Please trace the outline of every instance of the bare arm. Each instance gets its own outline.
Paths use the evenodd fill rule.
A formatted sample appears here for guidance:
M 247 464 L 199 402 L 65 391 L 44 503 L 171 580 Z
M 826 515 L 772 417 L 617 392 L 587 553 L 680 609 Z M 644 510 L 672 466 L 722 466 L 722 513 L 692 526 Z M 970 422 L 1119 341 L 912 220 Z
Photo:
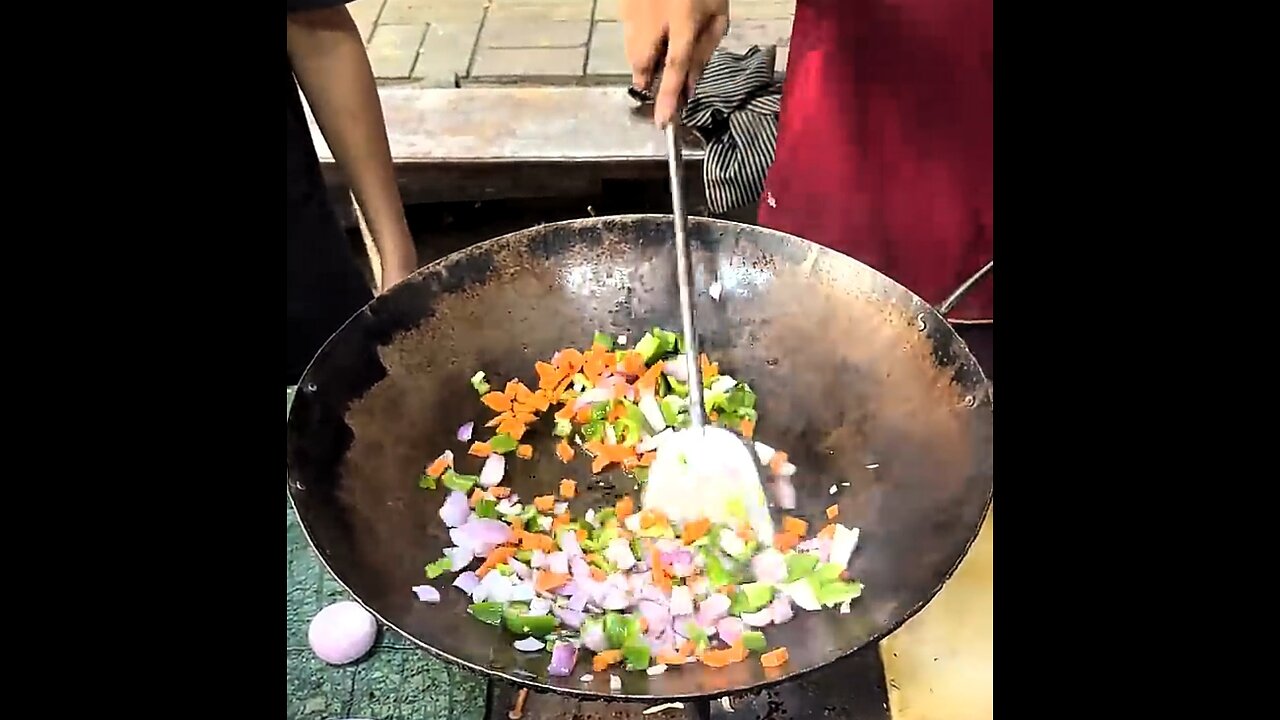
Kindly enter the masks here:
M 405 220 L 403 207 L 396 183 L 376 84 L 359 32 L 344 5 L 287 14 L 288 54 L 300 87 L 337 162 L 349 180 L 381 257 L 383 288 L 394 284 L 416 269 L 416 252 Z

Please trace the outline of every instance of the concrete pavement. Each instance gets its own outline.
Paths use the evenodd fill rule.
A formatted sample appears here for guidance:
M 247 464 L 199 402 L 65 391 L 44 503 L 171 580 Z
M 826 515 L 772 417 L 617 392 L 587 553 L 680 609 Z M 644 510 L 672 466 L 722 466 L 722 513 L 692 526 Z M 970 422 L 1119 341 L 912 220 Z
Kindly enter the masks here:
M 618 0 L 355 0 L 347 6 L 365 38 L 374 72 L 381 83 L 443 87 L 514 84 L 574 85 L 616 83 L 631 77 L 623 55 L 622 30 L 618 18 Z M 731 3 L 731 29 L 722 46 L 739 52 L 752 45 L 779 45 L 778 70 L 785 69 L 795 0 L 737 0 Z

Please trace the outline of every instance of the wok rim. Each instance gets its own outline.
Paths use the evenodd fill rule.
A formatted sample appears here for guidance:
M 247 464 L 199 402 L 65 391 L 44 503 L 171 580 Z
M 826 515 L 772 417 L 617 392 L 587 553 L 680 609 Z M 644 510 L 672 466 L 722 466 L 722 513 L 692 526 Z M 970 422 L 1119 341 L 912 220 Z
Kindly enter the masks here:
M 689 693 L 670 695 L 633 694 L 595 691 L 589 688 L 560 687 L 538 678 L 514 674 L 506 669 L 478 665 L 431 646 L 415 637 L 381 615 L 353 591 L 331 566 L 316 546 L 307 522 L 299 512 L 294 496 L 294 485 L 286 468 L 286 490 L 293 513 L 313 555 L 349 596 L 381 623 L 438 659 L 460 666 L 487 679 L 494 677 L 518 686 L 579 699 L 609 702 L 667 702 L 713 700 L 734 695 L 758 692 L 784 683 L 798 681 L 806 675 L 845 659 L 857 652 L 879 643 L 899 629 L 931 603 L 968 556 L 990 514 L 994 490 L 994 474 L 985 498 L 979 520 L 958 557 L 934 588 L 898 620 L 887 625 L 864 642 L 841 653 L 826 662 L 735 688 L 708 694 Z M 488 247 L 541 228 L 576 225 L 588 221 L 615 220 L 633 222 L 647 220 L 675 220 L 673 215 L 651 213 L 606 215 L 544 223 L 515 231 L 476 243 L 439 258 L 419 268 L 384 293 L 427 274 L 453 258 L 468 253 L 477 253 Z M 763 230 L 824 249 L 871 270 L 915 298 L 955 334 L 955 328 L 935 307 L 892 278 L 848 255 L 789 233 L 747 223 L 690 215 L 689 222 L 702 221 L 740 229 Z M 306 392 L 305 387 L 316 360 L 339 334 L 381 297 L 376 296 L 348 318 L 325 342 L 309 362 L 298 382 L 294 400 L 299 392 Z M 974 359 L 984 386 L 990 386 L 990 380 Z M 349 665 L 357 665 L 372 653 L 368 653 Z M 287 425 L 292 416 L 292 401 L 287 414 Z M 966 343 L 957 335 L 957 339 L 971 355 Z

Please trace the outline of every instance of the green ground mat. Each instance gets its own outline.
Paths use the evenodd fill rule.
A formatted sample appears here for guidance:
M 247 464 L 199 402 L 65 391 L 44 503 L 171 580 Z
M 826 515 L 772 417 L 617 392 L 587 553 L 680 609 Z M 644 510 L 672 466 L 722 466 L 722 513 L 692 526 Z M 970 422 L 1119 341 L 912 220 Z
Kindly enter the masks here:
M 307 628 L 312 616 L 330 603 L 350 598 L 316 559 L 286 498 L 287 532 L 287 670 L 288 720 L 336 720 L 352 718 L 375 720 L 481 720 L 484 715 L 487 682 L 479 676 L 438 660 L 412 645 L 395 631 L 383 628 L 372 652 L 356 664 L 335 669 L 316 658 L 307 644 Z M 287 404 L 292 400 L 292 389 L 288 389 Z

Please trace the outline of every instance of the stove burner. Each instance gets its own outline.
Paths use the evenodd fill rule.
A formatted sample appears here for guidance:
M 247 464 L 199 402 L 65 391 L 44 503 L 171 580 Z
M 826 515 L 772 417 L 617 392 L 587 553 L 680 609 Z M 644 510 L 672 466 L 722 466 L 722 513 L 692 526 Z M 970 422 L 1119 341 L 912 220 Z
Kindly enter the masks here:
M 696 720 L 891 720 L 884 669 L 877 646 L 870 646 L 845 659 L 808 674 L 796 681 L 785 683 L 760 692 L 728 697 L 732 712 L 726 709 L 720 700 L 700 703 L 684 702 L 682 708 L 672 708 L 645 715 L 644 711 L 655 704 L 582 701 L 558 695 L 529 692 L 519 704 L 521 688 L 502 681 L 490 681 L 488 691 L 486 720 Z

